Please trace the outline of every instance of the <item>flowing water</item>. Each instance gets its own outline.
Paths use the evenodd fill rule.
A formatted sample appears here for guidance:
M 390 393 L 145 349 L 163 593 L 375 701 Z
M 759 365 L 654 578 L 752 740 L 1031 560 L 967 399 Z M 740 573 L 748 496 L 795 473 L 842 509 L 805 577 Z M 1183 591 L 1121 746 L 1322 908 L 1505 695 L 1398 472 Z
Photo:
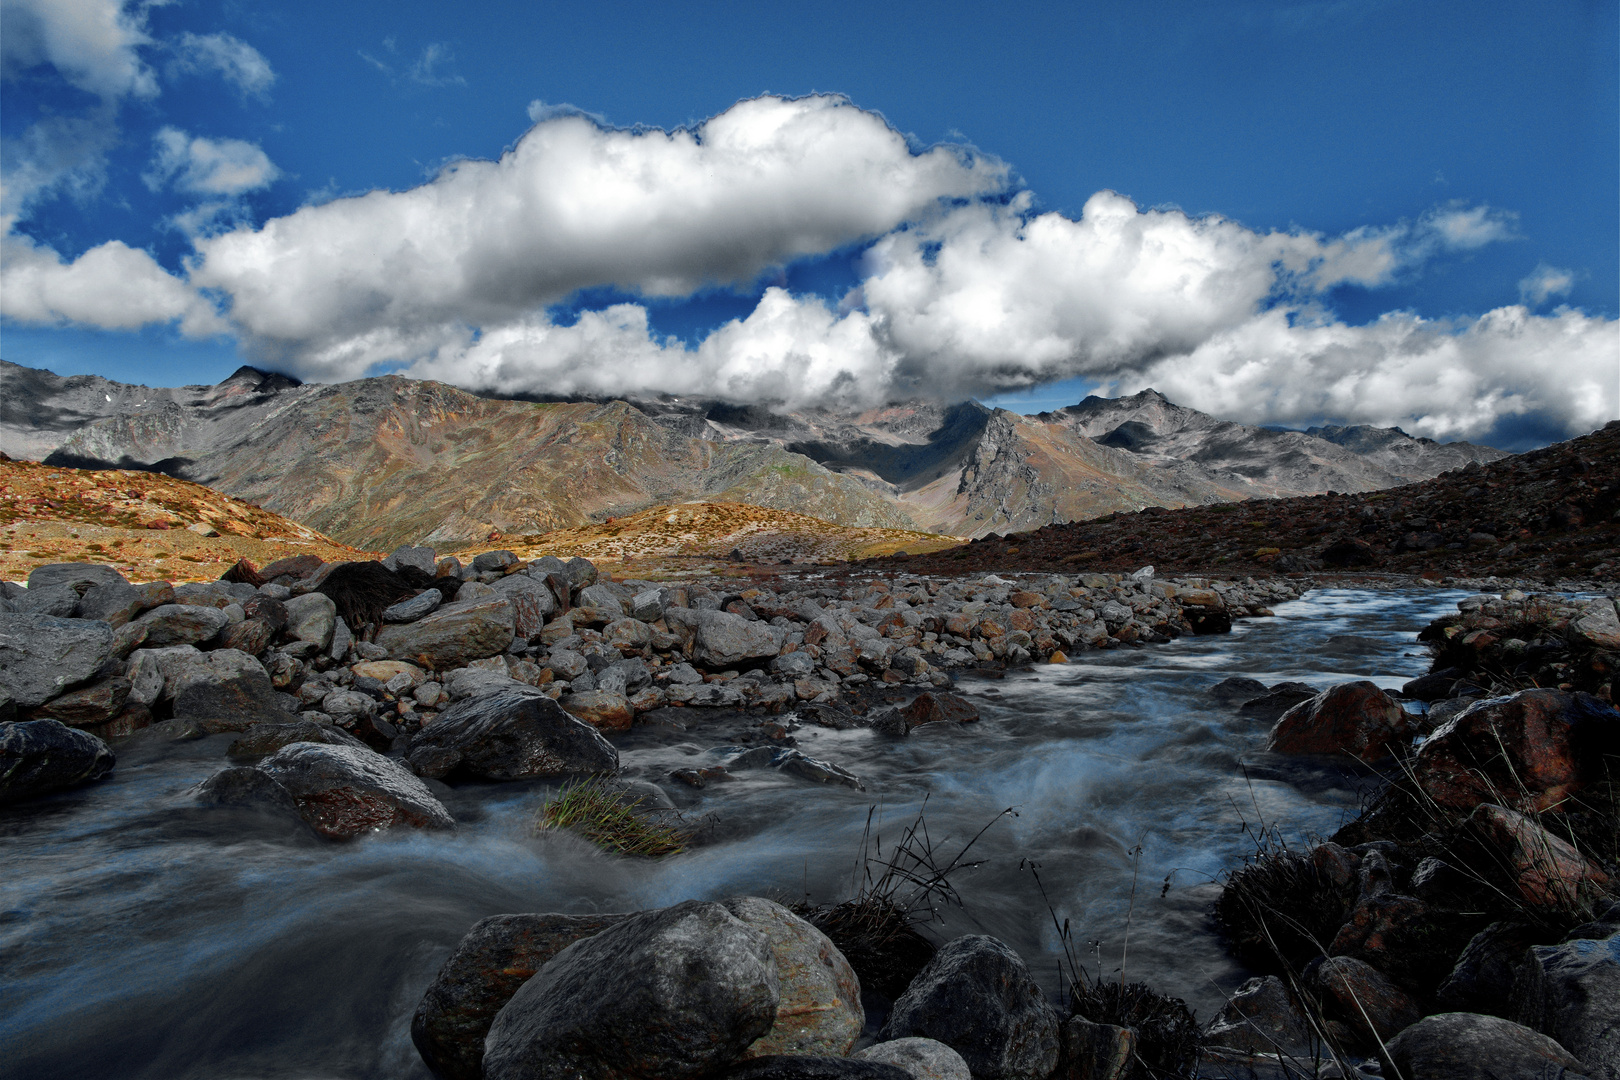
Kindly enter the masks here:
M 1207 689 L 1228 675 L 1325 685 L 1358 677 L 1392 688 L 1427 669 L 1415 634 L 1463 593 L 1316 591 L 1226 635 L 1085 655 L 1075 663 L 960 684 L 982 711 L 979 724 L 928 726 L 906 740 L 805 726 L 797 735 L 802 750 L 860 774 L 867 791 L 824 787 L 766 770 L 692 793 L 665 779 L 714 745 L 697 710 L 686 711 L 691 730 L 639 729 L 620 745 L 629 774 L 662 781 L 688 810 L 720 815 L 716 841 L 658 863 L 609 858 L 567 833 L 534 834 L 534 810 L 556 784 L 461 785 L 441 795 L 460 825 L 450 835 L 403 831 L 332 845 L 251 814 L 193 807 L 182 793 L 223 765 L 228 736 L 125 752 L 109 780 L 0 814 L 0 1073 L 10 1077 L 427 1077 L 408 1038 L 409 1019 L 422 992 L 461 935 L 483 915 L 527 911 L 621 911 L 742 893 L 833 901 L 847 895 L 870 810 L 885 852 L 923 805 L 935 852 L 948 858 L 1007 806 L 969 855 L 988 861 L 951 877 L 963 906 L 943 908 L 935 937 L 988 932 L 1012 944 L 1055 993 L 1062 950 L 1053 917 L 1070 920 L 1080 963 L 1113 976 L 1118 970 L 1186 999 L 1206 1021 L 1244 974 L 1225 957 L 1208 919 L 1217 875 L 1254 847 L 1246 828 L 1275 823 L 1290 840 L 1329 833 L 1356 811 L 1368 778 L 1351 770 L 1264 754 L 1265 726 L 1212 699 Z

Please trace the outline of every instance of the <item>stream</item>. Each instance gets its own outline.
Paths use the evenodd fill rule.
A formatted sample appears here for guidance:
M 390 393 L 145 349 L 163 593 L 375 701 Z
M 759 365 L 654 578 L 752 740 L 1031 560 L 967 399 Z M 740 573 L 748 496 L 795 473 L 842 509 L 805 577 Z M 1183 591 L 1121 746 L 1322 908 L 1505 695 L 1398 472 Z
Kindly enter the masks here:
M 907 739 L 805 726 L 795 734 L 804 753 L 840 764 L 864 779 L 864 792 L 759 769 L 695 792 L 667 779 L 672 769 L 709 761 L 702 710 L 683 711 L 689 730 L 646 726 L 618 740 L 627 775 L 658 782 L 687 813 L 718 815 L 713 842 L 658 862 L 610 858 L 568 832 L 535 833 L 534 812 L 557 783 L 471 784 L 436 789 L 460 825 L 454 833 L 393 832 L 337 845 L 249 812 L 194 807 L 183 792 L 224 765 L 231 736 L 119 750 L 118 769 L 104 782 L 0 812 L 0 1060 L 12 1080 L 68 1076 L 165 1078 L 428 1078 L 409 1038 L 410 1018 L 423 991 L 462 934 L 490 913 L 623 911 L 743 893 L 826 902 L 850 895 L 868 819 L 884 855 L 922 809 L 935 858 L 944 864 L 988 824 L 967 858 L 985 862 L 950 876 L 962 904 L 944 904 L 926 931 L 941 941 L 965 933 L 992 933 L 1020 951 L 1049 992 L 1058 992 L 1064 953 L 1055 922 L 1070 921 L 1074 960 L 1096 974 L 1144 982 L 1187 1000 L 1204 1024 L 1246 973 L 1226 957 L 1208 916 L 1219 874 L 1254 850 L 1253 830 L 1273 824 L 1291 844 L 1329 834 L 1358 811 L 1369 772 L 1264 754 L 1267 727 L 1207 693 L 1226 676 L 1326 685 L 1359 677 L 1393 688 L 1428 669 L 1415 634 L 1465 593 L 1319 590 L 1222 635 L 1102 652 L 994 680 L 964 674 L 958 687 L 982 712 L 978 724 L 925 726 Z

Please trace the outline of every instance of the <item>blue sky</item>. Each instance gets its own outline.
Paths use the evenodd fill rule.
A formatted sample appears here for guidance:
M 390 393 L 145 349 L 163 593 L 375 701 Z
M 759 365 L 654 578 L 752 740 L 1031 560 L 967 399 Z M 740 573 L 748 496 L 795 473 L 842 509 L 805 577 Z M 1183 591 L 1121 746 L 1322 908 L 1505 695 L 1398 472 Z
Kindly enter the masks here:
M 1617 4 L 1259 3 L 760 5 L 329 3 L 120 5 L 116 0 L 5 0 L 3 109 L 8 225 L 8 280 L 0 355 L 15 362 L 152 384 L 218 380 L 244 360 L 325 379 L 389 369 L 520 390 L 700 392 L 841 404 L 909 391 L 988 395 L 1033 409 L 1153 383 L 1187 403 L 1258 422 L 1390 421 L 1445 438 L 1584 430 L 1614 413 L 1620 208 Z M 683 204 L 657 206 L 651 238 L 608 227 L 581 240 L 617 252 L 608 264 L 538 278 L 527 293 L 493 302 L 474 287 L 429 322 L 359 319 L 359 307 L 417 310 L 420 297 L 354 295 L 316 321 L 288 311 L 307 301 L 263 282 L 271 265 L 326 298 L 351 272 L 340 260 L 293 265 L 291 250 L 210 243 L 234 226 L 245 236 L 313 205 L 362 207 L 348 195 L 419 190 L 456 159 L 498 159 L 540 119 L 566 135 L 567 105 L 614 129 L 694 129 L 762 95 L 843 94 L 847 107 L 820 111 L 805 145 L 871 166 L 841 206 L 794 186 L 790 168 L 772 191 L 692 187 Z M 1065 287 L 1163 327 L 1229 279 L 1272 267 L 1272 277 L 1235 290 L 1201 321 L 1147 336 L 1058 297 L 1033 310 L 1026 295 L 1095 254 L 1099 237 L 1059 227 L 1039 262 L 1028 224 L 1081 222 L 1098 191 L 1125 195 L 1151 246 L 1168 240 L 1195 266 L 1216 268 L 1190 300 L 1163 266 L 1122 297 L 1080 274 Z M 73 262 L 112 240 L 151 255 L 155 269 L 120 254 L 100 271 L 144 286 L 115 310 L 97 306 L 95 266 Z M 991 282 L 1023 282 L 1022 310 L 966 324 Z M 547 183 L 590 143 L 572 138 L 520 183 Z M 865 122 L 873 113 L 906 138 L 910 159 L 890 161 Z M 868 213 L 896 168 L 909 171 L 915 197 Z M 547 231 L 512 266 L 576 258 Z M 971 147 L 978 165 L 950 167 L 918 156 L 939 142 Z M 299 235 L 305 247 L 352 225 L 334 209 Z M 1001 251 L 979 268 L 948 262 L 955 244 Z M 1566 385 L 1587 375 L 1602 402 L 1583 407 Z M 715 217 L 730 199 L 753 210 L 744 225 Z M 1307 249 L 1261 242 L 1273 235 L 1317 237 Z M 466 225 L 465 210 L 442 198 L 433 211 Z M 1521 304 L 1526 324 L 1488 316 Z M 1242 228 L 1215 236 L 1208 214 Z M 651 142 L 600 151 L 633 156 Z M 693 369 L 661 384 L 656 372 Z

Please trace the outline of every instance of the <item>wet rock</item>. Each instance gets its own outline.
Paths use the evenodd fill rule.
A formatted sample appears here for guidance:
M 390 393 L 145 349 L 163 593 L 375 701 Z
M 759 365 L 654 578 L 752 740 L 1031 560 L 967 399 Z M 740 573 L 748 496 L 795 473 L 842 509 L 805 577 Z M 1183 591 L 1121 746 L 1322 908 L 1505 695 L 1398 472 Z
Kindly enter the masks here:
M 1496 1017 L 1459 1012 L 1433 1015 L 1413 1023 L 1388 1042 L 1389 1058 L 1400 1076 L 1428 1080 L 1503 1080 L 1510 1077 L 1531 1080 L 1581 1080 L 1586 1075 L 1583 1063 L 1553 1039 L 1518 1024 Z
M 412 1019 L 411 1037 L 428 1068 L 445 1080 L 481 1080 L 485 1038 L 495 1017 L 521 986 L 564 948 L 630 917 L 626 915 L 504 914 L 482 919 L 462 938 L 425 993 Z
M 775 1020 L 769 1031 L 750 1045 L 742 1056 L 751 1058 L 785 1054 L 842 1057 L 849 1052 L 865 1023 L 858 978 L 843 955 L 823 933 L 779 904 L 758 897 L 738 897 L 723 902 L 727 910 L 746 925 L 764 935 L 768 943 L 779 982 L 780 997 Z
M 600 731 L 626 732 L 633 725 L 635 713 L 626 695 L 612 691 L 597 690 L 564 695 L 560 700 L 561 706 L 570 714 Z
M 411 739 L 405 755 L 417 775 L 438 779 L 456 772 L 485 779 L 504 780 L 587 773 L 612 773 L 618 770 L 618 752 L 594 728 L 564 711 L 556 702 L 528 690 L 494 694 L 459 702 Z
M 95 675 L 112 656 L 113 629 L 104 622 L 25 614 L 0 614 L 0 689 L 19 707 L 37 706 Z
M 1497 854 L 1515 878 L 1522 900 L 1533 906 L 1572 905 L 1583 892 L 1596 891 L 1608 882 L 1608 875 L 1569 844 L 1548 832 L 1528 817 L 1495 805 L 1481 804 L 1470 816 L 1468 824 L 1477 836 Z
M 0 803 L 13 803 L 71 788 L 102 778 L 112 771 L 117 759 L 105 742 L 91 734 L 71 728 L 57 721 L 47 720 L 0 723 Z
M 121 676 L 114 676 L 59 696 L 31 711 L 32 718 L 57 720 L 71 727 L 84 728 L 106 723 L 122 712 L 131 692 L 132 685 L 128 679 Z
M 717 1075 L 724 1080 L 908 1080 L 910 1074 L 897 1067 L 882 1063 L 851 1058 L 797 1055 L 781 1055 L 750 1059 Z
M 896 1002 L 880 1037 L 887 1040 L 909 1037 L 933 1038 L 954 1048 L 967 1063 L 974 1077 L 986 1080 L 1045 1080 L 1056 1069 L 1059 1058 L 1059 1020 L 1018 955 L 1002 942 L 988 936 L 976 935 L 956 939 L 940 949 Z
M 1312 700 L 1318 692 L 1313 689 L 1299 684 L 1285 684 L 1273 688 L 1267 693 L 1259 697 L 1245 701 L 1239 708 L 1240 715 L 1274 724 L 1294 706 Z
M 773 658 L 781 651 L 782 631 L 763 622 L 749 620 L 728 612 L 701 609 L 670 608 L 665 617 L 672 627 L 680 627 L 690 631 L 693 641 L 690 657 L 700 664 L 713 670 L 743 667 Z
M 286 814 L 301 819 L 297 802 L 289 791 L 263 770 L 248 766 L 237 766 L 219 771 L 197 786 L 192 792 L 199 804 L 207 806 L 229 806 L 248 807 Z
M 251 655 L 232 649 L 221 649 L 187 658 L 173 666 L 173 680 L 166 676 L 165 689 L 173 694 L 175 718 L 213 722 L 221 730 L 243 730 L 256 722 L 285 722 L 291 720 L 261 663 Z
M 930 723 L 968 723 L 979 720 L 979 712 L 971 702 L 959 695 L 943 692 L 924 692 L 900 710 L 908 726 L 913 728 Z
M 776 754 L 771 765 L 778 770 L 816 783 L 847 787 L 857 790 L 865 790 L 864 784 L 858 777 L 839 766 L 830 762 L 810 757 L 795 749 L 788 749 Z
M 1500 920 L 1488 926 L 1471 939 L 1436 992 L 1436 1002 L 1445 1010 L 1481 1013 L 1511 1018 L 1513 1010 L 1510 997 L 1516 973 L 1532 945 L 1539 943 L 1537 932 L 1529 924 Z
M 1448 668 L 1424 675 L 1403 684 L 1401 691 L 1403 696 L 1427 702 L 1432 702 L 1449 697 L 1457 681 L 1467 673 L 1459 668 Z
M 877 1043 L 852 1055 L 855 1060 L 890 1065 L 902 1070 L 914 1080 L 971 1080 L 971 1073 L 966 1063 L 958 1053 L 945 1044 L 933 1039 L 921 1038 L 904 1038 Z
M 1248 980 L 1232 995 L 1204 1034 L 1206 1043 L 1254 1053 L 1283 1054 L 1298 1058 L 1310 1057 L 1313 1039 L 1309 1023 L 1281 979 L 1274 975 Z
M 287 745 L 256 766 L 287 789 L 296 802 L 301 816 L 321 835 L 336 839 L 403 825 L 421 828 L 446 829 L 455 827 L 453 818 L 416 776 L 394 761 L 368 749 L 305 742 Z
M 383 621 L 389 623 L 408 623 L 424 617 L 439 607 L 443 601 L 443 593 L 437 589 L 426 589 L 414 597 L 400 601 L 384 609 L 381 614 Z
M 1416 1002 L 1387 976 L 1362 960 L 1346 956 L 1321 958 L 1305 970 L 1306 986 L 1318 994 L 1328 1015 L 1346 1024 L 1369 1044 L 1388 1039 L 1420 1018 L 1422 1014 Z
M 1415 733 L 1415 724 L 1399 705 L 1372 682 L 1363 680 L 1332 686 L 1309 700 L 1293 706 L 1279 718 L 1268 739 L 1266 750 L 1293 755 L 1339 755 L 1347 753 L 1363 761 L 1374 762 L 1386 758 Z
M 484 1080 L 526 1080 L 568 1076 L 591 1080 L 631 1077 L 689 1080 L 724 1068 L 774 1025 L 780 1000 L 780 986 L 768 939 L 716 903 L 689 901 L 669 908 L 642 913 L 568 946 L 525 983 L 496 1016 L 485 1042 Z
M 337 611 L 335 602 L 320 592 L 311 592 L 298 596 L 291 597 L 283 603 L 289 620 L 284 632 L 289 639 L 314 643 L 318 650 L 324 651 L 330 646 L 337 621 Z
M 261 722 L 252 724 L 227 748 L 230 757 L 261 757 L 270 755 L 295 742 L 307 742 L 364 748 L 365 744 L 339 727 L 300 719 L 281 723 Z
M 1610 1080 L 1620 1077 L 1620 934 L 1600 939 L 1579 939 L 1556 945 L 1532 947 L 1522 964 L 1514 988 L 1516 1019 L 1557 1040 L 1572 1054 L 1581 1060 L 1592 1075 Z
M 426 669 L 442 671 L 465 666 L 472 661 L 504 653 L 514 640 L 514 617 L 511 603 L 501 598 L 445 606 L 416 622 L 386 626 L 376 635 L 376 644 L 387 649 L 391 659 L 410 661 Z
M 1209 693 L 1218 700 L 1225 702 L 1245 702 L 1264 696 L 1268 691 L 1266 686 L 1258 680 L 1239 676 L 1232 676 L 1222 680 L 1210 688 Z
M 1132 1028 L 1090 1022 L 1075 1015 L 1063 1020 L 1060 1029 L 1062 1067 L 1053 1080 L 1126 1080 L 1138 1045 L 1137 1032 Z
M 1529 690 L 1479 701 L 1437 729 L 1419 749 L 1413 765 L 1413 777 L 1429 797 L 1445 808 L 1468 810 L 1481 803 L 1493 803 L 1515 810 L 1542 810 L 1561 802 L 1580 785 L 1579 767 L 1570 738 L 1575 715 L 1573 695 L 1554 690 Z

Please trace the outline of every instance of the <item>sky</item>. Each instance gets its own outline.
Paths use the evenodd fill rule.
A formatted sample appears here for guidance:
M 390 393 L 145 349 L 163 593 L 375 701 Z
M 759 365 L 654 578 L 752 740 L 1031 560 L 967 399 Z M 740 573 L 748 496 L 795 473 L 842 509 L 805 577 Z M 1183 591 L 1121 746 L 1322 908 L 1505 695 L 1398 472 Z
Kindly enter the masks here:
M 0 0 L 0 357 L 20 364 L 156 385 L 219 381 L 243 363 L 324 382 L 394 371 L 499 393 L 693 396 L 856 409 L 910 397 L 977 398 L 1028 412 L 1153 386 L 1176 402 L 1249 424 L 1369 423 L 1518 449 L 1590 431 L 1620 413 L 1620 3 L 1169 2 L 960 5 L 277 3 Z

